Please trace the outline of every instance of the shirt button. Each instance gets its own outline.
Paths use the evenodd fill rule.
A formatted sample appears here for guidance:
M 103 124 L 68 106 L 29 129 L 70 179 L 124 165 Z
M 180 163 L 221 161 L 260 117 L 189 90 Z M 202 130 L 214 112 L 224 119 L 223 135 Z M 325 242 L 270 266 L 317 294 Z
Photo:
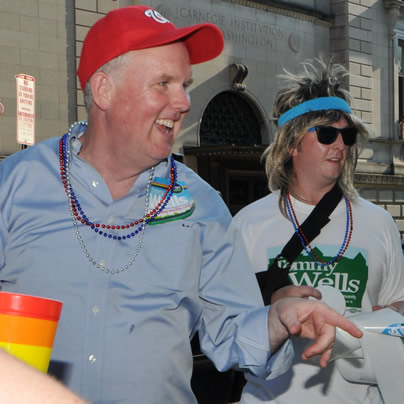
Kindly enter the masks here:
M 95 355 L 91 354 L 88 359 L 91 364 L 93 364 L 96 360 L 96 359 Z
M 99 183 L 97 183 L 99 182 L 95 180 L 93 182 L 92 180 L 92 185 L 95 189 L 97 187 Z
M 93 314 L 96 315 L 97 315 L 100 310 L 98 306 L 96 304 L 92 309 Z

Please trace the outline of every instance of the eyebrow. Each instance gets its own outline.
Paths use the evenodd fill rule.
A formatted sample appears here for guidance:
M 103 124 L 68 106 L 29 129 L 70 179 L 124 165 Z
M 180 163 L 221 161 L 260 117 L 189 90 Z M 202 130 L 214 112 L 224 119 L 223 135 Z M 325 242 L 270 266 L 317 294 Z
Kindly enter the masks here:
M 166 74 L 162 74 L 158 79 L 158 81 L 168 81 L 175 80 L 176 78 L 176 76 L 168 75 Z M 194 80 L 195 79 L 191 77 L 191 78 L 185 81 L 184 84 L 184 85 L 188 86 L 192 84 L 193 84 Z
M 184 85 L 189 86 L 193 84 L 194 83 L 194 79 L 193 78 L 189 78 L 191 79 L 185 81 L 184 84 Z

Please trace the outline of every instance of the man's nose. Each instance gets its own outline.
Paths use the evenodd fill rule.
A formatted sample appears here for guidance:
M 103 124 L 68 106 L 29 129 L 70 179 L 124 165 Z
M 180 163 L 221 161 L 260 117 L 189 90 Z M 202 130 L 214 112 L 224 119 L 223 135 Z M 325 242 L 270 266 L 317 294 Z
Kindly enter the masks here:
M 181 87 L 175 91 L 175 93 L 173 96 L 172 104 L 175 108 L 181 112 L 188 112 L 190 108 L 190 96 L 187 90 Z
M 342 137 L 342 134 L 339 132 L 337 137 L 334 143 L 333 142 L 333 146 L 338 148 L 343 149 L 345 146 L 345 144 Z

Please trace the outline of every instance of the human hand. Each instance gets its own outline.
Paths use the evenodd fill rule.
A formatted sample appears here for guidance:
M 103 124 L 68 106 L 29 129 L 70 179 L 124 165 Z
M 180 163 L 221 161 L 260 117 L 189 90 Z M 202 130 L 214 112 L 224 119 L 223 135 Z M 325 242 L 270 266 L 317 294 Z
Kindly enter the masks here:
M 389 305 L 376 305 L 372 307 L 373 312 L 374 311 L 379 310 L 386 308 L 392 309 L 393 310 L 399 313 L 404 316 L 404 301 L 396 301 L 398 302 L 394 302 Z
M 21 360 L 9 354 L 4 350 L 0 348 L 0 403 L 49 404 L 91 404 L 81 398 L 52 377 L 27 364 Z
M 304 285 L 300 286 L 290 285 L 281 288 L 277 290 L 272 294 L 271 299 L 271 304 L 283 298 L 288 297 L 295 297 L 306 298 L 313 297 L 321 301 L 322 296 L 320 291 L 313 287 Z
M 306 348 L 302 355 L 302 359 L 307 359 L 320 354 L 320 366 L 325 367 L 330 359 L 334 342 L 336 337 L 336 327 L 340 328 L 357 338 L 362 337 L 362 333 L 359 328 L 346 318 L 322 302 L 308 299 L 292 297 L 288 297 L 277 301 L 271 306 L 268 317 L 269 336 L 271 349 L 273 353 L 291 335 L 296 335 L 300 337 L 315 340 L 315 342 Z
M 375 311 L 387 308 L 391 309 L 395 311 L 398 311 L 398 309 L 392 305 L 374 305 L 372 308 L 373 311 Z

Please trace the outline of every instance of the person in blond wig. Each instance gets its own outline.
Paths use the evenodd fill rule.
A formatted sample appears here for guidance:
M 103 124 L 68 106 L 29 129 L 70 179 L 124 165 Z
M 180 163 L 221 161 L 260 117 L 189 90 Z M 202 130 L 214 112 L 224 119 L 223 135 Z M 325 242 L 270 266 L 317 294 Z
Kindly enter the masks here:
M 266 171 L 270 194 L 246 207 L 235 216 L 234 221 L 242 233 L 252 266 L 256 273 L 264 273 L 275 261 L 280 269 L 287 269 L 286 275 L 288 282 L 275 287 L 271 297 L 272 304 L 286 296 L 326 299 L 327 286 L 339 290 L 344 297 L 345 315 L 375 310 L 387 306 L 404 313 L 404 264 L 399 233 L 391 216 L 383 209 L 360 197 L 354 186 L 354 173 L 360 147 L 371 135 L 364 124 L 351 110 L 352 97 L 346 89 L 348 73 L 344 67 L 329 60 L 317 59 L 305 62 L 301 73 L 295 74 L 286 71 L 281 77 L 286 83 L 275 96 L 273 113 L 277 126 L 274 141 L 264 153 Z M 302 361 L 301 356 L 306 342 L 292 338 L 296 354 L 291 368 L 284 374 L 273 380 L 264 381 L 248 376 L 241 400 L 242 404 L 265 403 L 288 404 L 294 402 L 304 403 L 325 402 L 329 404 L 383 403 L 377 386 L 350 383 L 343 379 L 333 364 L 323 369 L 314 361 Z M 335 199 L 335 209 L 330 213 L 329 220 L 316 236 L 310 241 L 302 224 L 320 202 L 331 195 Z M 297 258 L 289 262 L 280 252 L 295 233 L 299 246 Z
M 270 145 L 264 153 L 266 173 L 268 178 L 268 186 L 271 191 L 280 191 L 281 196 L 280 201 L 283 207 L 281 211 L 286 212 L 284 198 L 292 185 L 294 177 L 293 164 L 290 151 L 298 146 L 309 129 L 316 126 L 326 126 L 338 121 L 342 116 L 346 119 L 350 126 L 355 127 L 359 136 L 358 140 L 348 150 L 346 160 L 337 181 L 343 192 L 353 200 L 357 199 L 358 193 L 353 184 L 353 176 L 358 156 L 358 145 L 365 143 L 369 136 L 369 131 L 358 117 L 346 111 L 337 109 L 320 109 L 322 110 L 308 112 L 298 116 L 279 127 L 276 133 L 274 142 Z M 275 100 L 273 110 L 274 117 L 278 118 L 287 111 L 302 104 L 308 100 L 327 97 L 332 102 L 332 97 L 338 97 L 350 104 L 352 100 L 351 94 L 342 86 L 348 74 L 344 67 L 338 64 L 331 64 L 320 59 L 316 62 L 320 65 L 317 67 L 309 62 L 303 63 L 304 73 L 294 75 L 289 72 L 279 76 L 282 79 L 289 80 L 290 85 L 279 91 Z

